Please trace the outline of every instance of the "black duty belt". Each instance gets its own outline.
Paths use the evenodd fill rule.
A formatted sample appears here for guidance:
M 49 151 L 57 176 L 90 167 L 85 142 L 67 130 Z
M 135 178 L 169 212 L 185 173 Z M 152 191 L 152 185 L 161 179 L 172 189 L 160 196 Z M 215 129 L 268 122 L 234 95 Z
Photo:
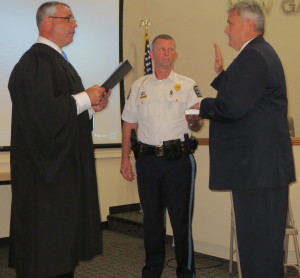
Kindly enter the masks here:
M 140 142 L 140 148 L 139 146 L 140 153 L 152 155 L 158 156 L 162 156 L 164 155 L 164 151 L 163 146 L 157 146 L 144 144 Z
M 163 141 L 163 145 L 159 146 L 151 145 L 146 144 L 138 141 L 136 135 L 135 130 L 131 130 L 131 137 L 130 139 L 131 143 L 131 147 L 133 151 L 136 159 L 139 154 L 155 155 L 160 157 L 164 156 L 168 160 L 172 160 L 180 158 L 184 154 L 190 154 L 194 152 L 198 145 L 198 140 L 193 136 L 189 137 L 187 133 L 184 134 L 184 142 L 179 139 Z
M 161 145 L 161 146 L 150 145 L 139 142 L 139 152 L 143 154 L 153 155 L 158 156 L 164 156 L 166 155 L 166 151 L 165 146 Z M 186 149 L 183 142 L 181 142 L 181 146 L 180 149 L 182 153 L 189 153 Z

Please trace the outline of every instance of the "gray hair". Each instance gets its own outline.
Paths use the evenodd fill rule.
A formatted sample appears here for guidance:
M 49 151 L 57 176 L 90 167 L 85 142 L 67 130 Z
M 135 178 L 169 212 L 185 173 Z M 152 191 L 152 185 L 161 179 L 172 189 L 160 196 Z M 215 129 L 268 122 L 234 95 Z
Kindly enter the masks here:
M 38 9 L 36 15 L 36 21 L 38 28 L 40 24 L 45 16 L 47 16 L 56 12 L 56 6 L 59 5 L 63 5 L 69 8 L 70 8 L 70 6 L 64 3 L 56 1 L 49 1 L 51 2 L 46 2 L 41 5 Z
M 265 16 L 263 11 L 261 7 L 256 1 L 248 0 L 244 0 L 234 4 L 229 8 L 228 12 L 230 12 L 234 10 L 237 10 L 239 15 L 244 19 L 253 21 L 255 26 L 255 31 L 259 33 L 264 34 Z
M 175 46 L 175 40 L 169 35 L 165 34 L 161 34 L 161 35 L 156 36 L 153 40 L 151 44 L 151 50 L 153 50 L 155 46 L 157 40 L 160 39 L 169 40 L 173 40 Z

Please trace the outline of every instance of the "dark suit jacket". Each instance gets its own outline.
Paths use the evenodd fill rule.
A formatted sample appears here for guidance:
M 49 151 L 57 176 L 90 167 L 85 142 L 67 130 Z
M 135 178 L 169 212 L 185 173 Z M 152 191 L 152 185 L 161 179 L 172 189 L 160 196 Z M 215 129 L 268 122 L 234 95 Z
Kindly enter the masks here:
M 222 72 L 211 84 L 218 92 L 216 98 L 206 98 L 202 100 L 200 110 L 200 117 L 210 119 L 210 188 L 220 190 L 283 187 L 295 180 L 294 166 L 291 143 L 287 123 L 287 102 L 285 78 L 280 60 L 273 48 L 260 36 L 252 40 L 239 54 L 226 71 Z

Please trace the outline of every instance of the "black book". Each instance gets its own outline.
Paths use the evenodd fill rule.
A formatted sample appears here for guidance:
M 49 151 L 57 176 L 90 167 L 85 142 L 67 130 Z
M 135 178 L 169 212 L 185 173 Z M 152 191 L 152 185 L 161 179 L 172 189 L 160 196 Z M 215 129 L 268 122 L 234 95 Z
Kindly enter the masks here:
M 131 71 L 132 67 L 129 61 L 127 60 L 121 63 L 120 64 L 110 76 L 101 86 L 102 88 L 103 86 L 106 90 L 107 91 L 110 89 L 114 88 L 127 74 Z

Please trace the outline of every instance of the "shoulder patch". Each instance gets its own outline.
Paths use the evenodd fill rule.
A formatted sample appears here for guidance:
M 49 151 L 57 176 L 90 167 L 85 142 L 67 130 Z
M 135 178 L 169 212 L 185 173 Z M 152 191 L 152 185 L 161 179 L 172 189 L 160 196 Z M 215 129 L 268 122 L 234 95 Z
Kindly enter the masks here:
M 196 85 L 195 84 L 194 89 L 195 93 L 197 96 L 198 97 L 202 97 L 202 95 L 198 86 Z

